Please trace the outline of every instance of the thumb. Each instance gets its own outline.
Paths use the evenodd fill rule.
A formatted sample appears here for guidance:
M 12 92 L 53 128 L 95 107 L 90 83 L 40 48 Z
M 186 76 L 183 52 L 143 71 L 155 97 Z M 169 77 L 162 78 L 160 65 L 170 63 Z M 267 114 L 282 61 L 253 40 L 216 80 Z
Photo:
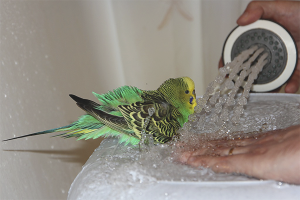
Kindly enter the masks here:
M 287 82 L 287 84 L 285 88 L 285 92 L 288 93 L 296 93 L 298 91 L 300 84 L 300 64 L 298 64 L 298 65 L 291 77 Z M 299 63 L 299 60 L 298 61 Z
M 276 14 L 277 13 L 276 11 L 279 5 L 278 4 L 277 6 L 278 2 L 270 2 L 252 1 L 254 2 L 250 2 L 244 12 L 239 18 L 237 21 L 237 24 L 241 26 L 247 25 L 252 23 L 256 21 L 261 18 L 265 19 L 269 19 L 272 20 Z

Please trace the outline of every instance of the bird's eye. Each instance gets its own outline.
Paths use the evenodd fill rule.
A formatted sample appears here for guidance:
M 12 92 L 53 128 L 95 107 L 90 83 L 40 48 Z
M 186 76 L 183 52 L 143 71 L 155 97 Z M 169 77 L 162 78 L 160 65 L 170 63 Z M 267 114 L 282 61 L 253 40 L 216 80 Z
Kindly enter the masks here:
M 191 105 L 192 103 L 194 98 L 191 96 L 189 102 Z
M 185 93 L 188 94 L 189 94 L 189 90 L 186 90 Z

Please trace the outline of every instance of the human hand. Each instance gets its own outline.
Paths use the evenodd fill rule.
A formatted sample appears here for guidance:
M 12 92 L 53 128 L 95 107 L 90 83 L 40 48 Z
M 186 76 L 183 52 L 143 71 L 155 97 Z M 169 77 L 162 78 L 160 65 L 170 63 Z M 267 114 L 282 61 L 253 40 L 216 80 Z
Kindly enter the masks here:
M 206 145 L 198 147 L 191 147 L 186 143 L 184 149 L 190 149 L 179 153 L 177 160 L 180 162 L 195 167 L 207 167 L 212 169 L 213 171 L 223 173 L 241 173 L 261 179 L 270 179 L 295 184 L 300 184 L 300 128 L 300 124 L 286 129 L 272 131 L 264 134 L 260 134 L 259 138 L 253 138 L 229 140 L 218 140 L 208 141 Z
M 281 25 L 289 31 L 295 41 L 299 53 L 300 47 L 300 13 L 299 15 L 300 9 L 300 2 L 292 1 L 254 1 L 249 3 L 246 9 L 242 15 L 241 15 L 237 21 L 237 25 L 244 26 L 250 24 L 260 19 L 265 19 L 273 21 Z M 295 71 L 287 82 L 285 89 L 285 93 L 294 93 L 298 91 L 300 84 L 300 65 L 299 54 L 298 57 L 298 62 Z M 221 59 L 218 66 L 221 67 L 224 65 Z

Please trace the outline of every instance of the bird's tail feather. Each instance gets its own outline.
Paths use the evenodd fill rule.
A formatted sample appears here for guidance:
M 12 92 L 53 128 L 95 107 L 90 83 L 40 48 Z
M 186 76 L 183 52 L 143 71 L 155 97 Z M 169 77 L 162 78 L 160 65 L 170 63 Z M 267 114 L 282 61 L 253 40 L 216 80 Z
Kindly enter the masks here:
M 59 136 L 60 136 L 64 138 L 76 137 L 77 138 L 81 137 L 83 134 L 87 134 L 94 131 L 99 129 L 104 126 L 104 124 L 95 119 L 93 116 L 87 114 L 82 116 L 75 122 L 69 125 L 57 128 L 47 130 L 16 137 L 4 140 L 2 141 L 7 141 L 26 137 L 33 136 L 50 133 L 58 132 L 62 132 L 64 131 L 66 133 L 59 134 L 52 137 Z
M 39 135 L 44 134 L 56 132 L 60 131 L 60 129 L 66 129 L 70 127 L 72 125 L 68 125 L 66 126 L 65 126 L 58 128 L 48 130 L 34 133 L 29 134 L 25 135 L 12 138 L 4 140 L 2 141 L 7 141 L 17 139 L 26 137 Z
M 119 143 L 123 143 L 126 145 L 130 143 L 130 144 L 134 145 L 138 144 L 140 140 L 132 136 L 118 132 L 106 126 L 102 123 L 100 122 L 92 116 L 88 114 L 81 116 L 77 121 L 69 125 L 57 128 L 39 132 L 34 133 L 21 136 L 8 139 L 2 141 L 7 141 L 26 137 L 33 136 L 50 133 L 57 132 L 66 132 L 53 136 L 54 137 L 60 136 L 64 138 L 69 138 L 74 137 L 79 138 L 76 140 L 86 139 L 84 140 L 92 139 L 96 139 L 100 137 L 110 137 L 110 136 L 119 138 Z
M 100 110 L 100 105 L 92 101 L 78 97 L 74 95 L 70 95 L 77 103 L 77 105 L 83 109 L 88 112 L 88 114 L 82 116 L 75 122 L 69 125 L 58 128 L 48 130 L 34 133 L 4 140 L 2 141 L 7 141 L 26 137 L 44 134 L 56 132 L 65 132 L 54 136 L 53 137 L 59 136 L 65 138 L 75 137 L 79 140 L 83 139 L 87 140 L 88 139 L 95 139 L 101 137 L 107 137 L 111 136 L 119 138 L 119 143 L 125 143 L 125 145 L 129 144 L 129 143 L 134 145 L 138 144 L 140 140 L 132 134 L 135 132 L 126 130 L 122 130 L 111 128 L 103 123 L 102 121 L 95 118 L 95 114 L 103 115 L 102 117 L 109 117 L 110 120 L 117 120 L 116 122 L 117 124 L 120 120 L 122 118 L 115 114 L 107 113 L 104 111 Z M 89 113 L 91 109 L 93 112 Z M 127 126 L 126 122 L 123 123 Z M 100 115 L 99 119 L 101 119 Z

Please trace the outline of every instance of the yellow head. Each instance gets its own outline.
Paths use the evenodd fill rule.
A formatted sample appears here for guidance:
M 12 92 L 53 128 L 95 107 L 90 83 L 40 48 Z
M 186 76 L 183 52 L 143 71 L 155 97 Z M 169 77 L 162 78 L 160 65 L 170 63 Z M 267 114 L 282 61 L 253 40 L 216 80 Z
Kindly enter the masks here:
M 181 114 L 186 118 L 191 114 L 194 113 L 194 109 L 197 104 L 196 101 L 195 87 L 194 83 L 192 79 L 188 77 L 182 77 L 180 78 L 172 79 L 172 78 L 164 82 L 158 89 L 158 90 L 164 97 L 168 103 L 169 103 L 178 109 Z

